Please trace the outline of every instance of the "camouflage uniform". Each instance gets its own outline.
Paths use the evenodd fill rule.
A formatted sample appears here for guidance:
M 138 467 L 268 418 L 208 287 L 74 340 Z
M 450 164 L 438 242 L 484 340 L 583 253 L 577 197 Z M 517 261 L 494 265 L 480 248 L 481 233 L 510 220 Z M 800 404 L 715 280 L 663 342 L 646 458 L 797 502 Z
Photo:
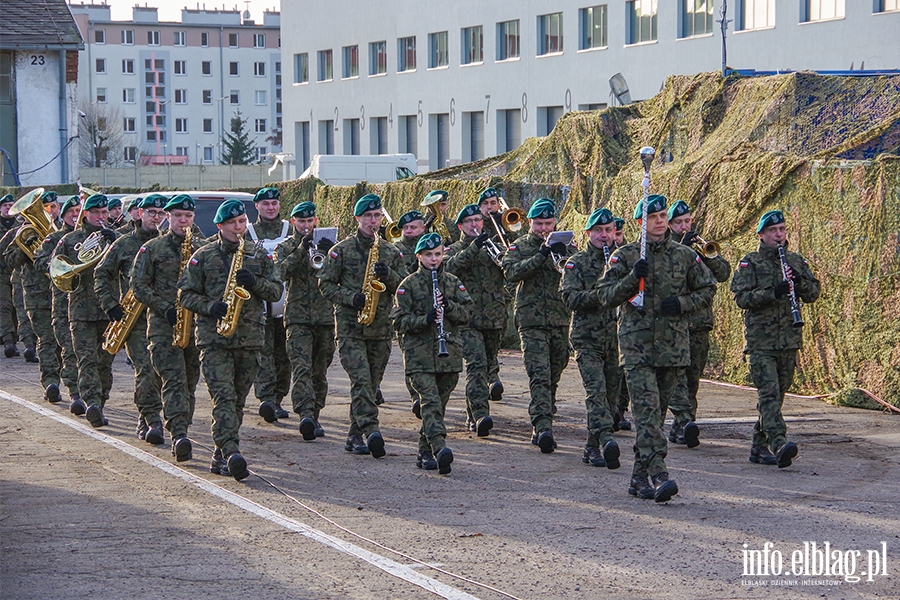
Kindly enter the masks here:
M 631 270 L 640 257 L 640 242 L 627 244 L 613 253 L 607 271 L 597 285 L 600 302 L 610 307 L 621 306 L 618 321 L 618 332 L 620 363 L 625 369 L 625 378 L 631 400 L 636 432 L 633 476 L 654 477 L 666 471 L 667 440 L 663 433 L 663 420 L 668 402 L 683 368 L 689 364 L 688 314 L 709 306 L 715 291 L 715 281 L 693 250 L 671 240 L 668 230 L 663 241 L 647 241 L 646 260 L 649 266 L 649 275 L 645 281 L 644 307 L 641 311 L 628 302 L 638 291 L 638 279 Z M 675 296 L 681 309 L 679 315 L 665 315 L 662 311 L 663 300 Z
M 602 305 L 594 287 L 604 273 L 606 266 L 606 257 L 603 249 L 596 247 L 589 242 L 585 250 L 577 253 L 569 259 L 562 277 L 560 289 L 563 300 L 568 308 L 573 311 L 570 332 L 570 339 L 586 393 L 587 424 L 588 430 L 586 446 L 601 447 L 613 439 L 614 417 L 617 409 L 620 381 L 618 361 L 618 342 L 616 334 L 616 309 Z
M 158 233 L 155 229 L 149 232 L 137 225 L 131 232 L 118 238 L 98 266 L 94 269 L 94 290 L 102 309 L 107 313 L 121 303 L 130 288 L 131 272 L 135 257 L 142 245 L 156 237 Z M 125 341 L 126 352 L 132 363 L 135 375 L 133 400 L 141 416 L 149 428 L 161 424 L 160 414 L 162 407 L 160 377 L 152 367 L 147 336 L 147 311 L 144 305 Z
M 568 331 L 570 318 L 570 311 L 563 302 L 559 290 L 561 276 L 556 267 L 551 255 L 545 256 L 539 251 L 545 241 L 533 232 L 519 238 L 505 253 L 502 263 L 507 281 L 516 284 L 514 315 L 521 340 L 525 366 L 529 379 L 531 398 L 529 413 L 535 432 L 551 428 L 553 417 L 556 411 L 556 391 L 562 372 L 567 365 L 569 357 Z M 571 255 L 575 250 L 569 246 L 566 255 Z
M 320 411 L 324 408 L 328 390 L 327 371 L 333 360 L 335 348 L 334 306 L 321 295 L 318 285 L 318 271 L 310 265 L 309 252 L 302 247 L 303 235 L 295 230 L 294 235 L 275 249 L 276 262 L 287 289 L 284 320 L 287 328 L 287 349 L 292 369 L 292 387 L 291 397 L 293 410 L 302 419 L 308 417 L 318 421 Z
M 196 345 L 192 326 L 191 338 L 186 348 L 173 347 L 173 327 L 166 318 L 166 312 L 175 306 L 179 273 L 175 265 L 182 263 L 182 247 L 185 236 L 179 236 L 170 229 L 168 233 L 146 242 L 137 253 L 132 269 L 131 284 L 135 297 L 147 307 L 147 334 L 151 363 L 161 381 L 161 389 L 165 426 L 174 440 L 187 435 L 195 409 L 195 391 L 198 383 L 200 370 L 199 350 Z M 205 243 L 202 236 L 191 236 L 192 254 Z
M 786 427 L 781 411 L 785 394 L 792 384 L 797 354 L 802 344 L 802 328 L 793 326 L 790 294 L 777 298 L 773 287 L 784 280 L 778 249 L 761 244 L 758 250 L 747 255 L 741 260 L 732 280 L 731 287 L 736 303 L 743 311 L 746 344 L 744 352 L 749 355 L 751 380 L 758 389 L 758 405 L 759 418 L 753 429 L 753 446 L 767 446 L 774 454 L 786 441 Z M 801 255 L 793 252 L 786 252 L 786 258 L 796 278 L 795 287 L 798 301 L 813 303 L 820 295 L 820 284 Z
M 448 231 L 450 235 L 450 244 L 460 241 L 461 237 L 461 233 L 456 224 L 454 220 L 447 215 L 443 215 L 443 220 L 444 224 Z
M 351 381 L 350 436 L 360 435 L 365 437 L 379 430 L 375 390 L 380 386 L 391 351 L 390 313 L 393 295 L 400 281 L 403 265 L 400 253 L 395 246 L 377 236 L 374 240 L 379 244 L 378 259 L 390 268 L 388 276 L 382 280 L 387 289 L 380 295 L 373 323 L 367 327 L 357 322 L 358 309 L 353 306 L 353 297 L 362 290 L 369 253 L 374 241 L 358 232 L 332 247 L 319 274 L 319 286 L 324 297 L 334 304 L 338 347 L 341 363 Z
M 507 322 L 507 302 L 509 298 L 502 268 L 496 265 L 485 250 L 473 243 L 475 238 L 464 236 L 461 240 L 448 247 L 445 254 L 446 270 L 460 279 L 474 302 L 470 322 L 460 327 L 464 356 L 466 363 L 466 391 L 467 413 L 472 423 L 490 414 L 489 397 L 489 385 L 498 380 L 498 355 L 502 338 Z
M 422 419 L 418 447 L 420 453 L 430 451 L 435 455 L 445 447 L 446 431 L 444 420 L 445 409 L 451 393 L 455 389 L 462 366 L 462 347 L 456 331 L 468 322 L 473 302 L 461 281 L 451 273 L 439 269 L 438 286 L 444 298 L 445 304 L 443 325 L 449 357 L 438 357 L 438 325 L 427 323 L 427 315 L 434 307 L 432 271 L 420 265 L 419 269 L 400 283 L 396 293 L 396 303 L 391 314 L 403 353 L 405 374 L 411 379 L 414 388 L 421 398 L 421 413 Z
M 24 264 L 20 262 L 15 267 L 5 258 L 0 266 L 0 275 L 5 283 L 9 285 L 7 297 L 7 289 L 0 289 L 0 335 L 5 343 L 14 343 L 21 340 L 27 348 L 33 349 L 36 344 L 36 337 L 34 333 L 24 304 L 23 279 Z M 7 251 L 12 247 L 18 247 L 14 242 L 15 236 L 19 229 L 19 223 L 17 219 L 6 219 L 4 225 L 9 224 L 9 228 L 4 230 L 0 239 L 0 256 L 7 256 Z
M 401 261 L 404 265 L 404 270 L 400 273 L 401 279 L 417 271 L 419 265 L 415 249 L 418 242 L 422 235 L 414 237 L 404 236 L 400 241 L 394 244 L 401 254 Z M 405 382 L 408 392 L 413 403 L 419 402 L 421 408 L 421 397 L 416 391 L 412 383 L 410 376 L 406 374 Z
M 265 340 L 265 319 L 263 301 L 274 302 L 281 297 L 283 287 L 276 274 L 274 265 L 263 249 L 249 243 L 245 244 L 242 268 L 250 271 L 256 279 L 249 298 L 243 305 L 235 333 L 227 339 L 216 331 L 218 319 L 210 315 L 211 305 L 223 299 L 231 266 L 238 244 L 226 241 L 218 234 L 194 253 L 178 282 L 178 300 L 183 307 L 195 314 L 195 334 L 200 353 L 201 367 L 213 405 L 211 430 L 215 445 L 226 457 L 239 451 L 239 430 L 242 420 L 245 401 L 259 369 L 259 356 Z
M 18 341 L 17 326 L 11 281 L 12 269 L 0 258 L 0 343 L 7 344 L 14 344 Z M 4 238 L 0 242 L 0 254 L 12 238 L 6 239 L 6 233 L 17 228 L 17 218 L 0 218 L 0 236 Z

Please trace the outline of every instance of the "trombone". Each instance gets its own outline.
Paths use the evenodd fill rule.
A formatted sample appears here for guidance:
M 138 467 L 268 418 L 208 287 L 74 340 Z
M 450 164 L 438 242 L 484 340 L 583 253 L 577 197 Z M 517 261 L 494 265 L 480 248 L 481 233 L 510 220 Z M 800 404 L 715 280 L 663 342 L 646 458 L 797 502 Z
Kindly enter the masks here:
M 499 213 L 490 212 L 489 216 L 500 241 L 500 247 L 490 238 L 485 247 L 492 260 L 499 266 L 502 266 L 502 259 L 510 244 L 508 240 L 504 234 L 504 230 L 510 233 L 515 233 L 521 230 L 523 226 L 526 214 L 524 210 L 520 208 L 511 208 L 501 196 L 499 202 L 501 209 Z M 499 224 L 497 218 L 498 214 L 500 218 Z

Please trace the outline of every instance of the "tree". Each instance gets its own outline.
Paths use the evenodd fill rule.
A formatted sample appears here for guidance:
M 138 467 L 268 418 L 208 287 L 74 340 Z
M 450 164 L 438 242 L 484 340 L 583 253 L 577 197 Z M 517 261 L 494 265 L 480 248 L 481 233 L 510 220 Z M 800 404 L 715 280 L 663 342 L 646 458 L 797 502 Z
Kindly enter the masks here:
M 280 149 L 282 146 L 282 128 L 276 127 L 271 130 L 271 134 L 266 138 L 266 141 L 270 142 L 276 147 Z
M 230 132 L 226 134 L 223 140 L 225 149 L 221 160 L 222 164 L 247 165 L 255 158 L 255 153 L 250 140 L 249 134 L 246 128 L 247 119 L 241 119 L 241 111 L 237 111 L 231 121 Z
M 124 121 L 118 107 L 106 104 L 90 103 L 84 103 L 79 111 L 79 158 L 81 166 L 90 167 L 113 167 L 121 165 L 124 161 L 123 146 Z

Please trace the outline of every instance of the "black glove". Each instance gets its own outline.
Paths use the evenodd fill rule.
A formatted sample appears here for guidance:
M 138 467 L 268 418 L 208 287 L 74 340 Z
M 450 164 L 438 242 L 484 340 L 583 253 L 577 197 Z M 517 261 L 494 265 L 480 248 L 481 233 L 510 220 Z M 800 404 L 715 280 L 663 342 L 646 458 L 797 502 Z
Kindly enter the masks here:
M 429 324 L 433 324 L 436 322 L 437 318 L 437 310 L 433 309 L 426 314 L 426 322 Z
M 376 277 L 380 278 L 386 278 L 389 274 L 390 269 L 385 263 L 381 262 L 376 262 L 373 267 L 373 271 Z
M 790 290 L 790 283 L 787 281 L 781 281 L 774 286 L 774 292 L 776 298 L 780 298 L 785 296 L 789 294 Z
M 650 271 L 648 262 L 644 259 L 639 259 L 633 266 L 632 273 L 639 279 L 648 277 Z
M 565 256 L 567 251 L 567 245 L 561 242 L 556 242 L 549 247 L 550 251 L 555 254 L 559 256 Z
M 100 231 L 103 237 L 110 243 L 114 242 L 117 238 L 117 234 L 111 229 L 106 228 L 102 228 Z
M 489 233 L 483 233 L 476 237 L 473 243 L 480 249 L 485 246 L 490 237 Z
M 327 238 L 323 238 L 318 242 L 317 247 L 318 251 L 323 254 L 327 254 L 331 248 L 335 245 L 334 242 Z
M 539 253 L 543 255 L 545 257 L 549 256 L 551 252 L 551 248 L 545 244 L 541 245 L 539 249 Z
M 227 314 L 228 310 L 228 306 L 225 302 L 221 301 L 215 301 L 211 306 L 209 310 L 210 316 L 216 318 L 222 318 Z
M 235 280 L 238 285 L 247 288 L 252 288 L 255 283 L 256 278 L 252 272 L 247 269 L 243 269 L 238 270 L 235 276 Z
M 352 304 L 354 308 L 360 310 L 364 307 L 366 302 L 366 298 L 365 294 L 361 293 L 357 293 L 353 295 Z
M 696 232 L 692 231 L 687 231 L 683 236 L 680 243 L 683 245 L 690 246 L 696 241 L 698 236 Z
M 166 320 L 170 326 L 175 326 L 177 322 L 177 311 L 176 307 L 172 307 L 165 311 L 165 316 Z
M 119 303 L 112 308 L 106 311 L 111 321 L 119 321 L 124 318 L 125 314 L 123 307 Z
M 677 316 L 681 314 L 681 309 L 680 304 L 677 298 L 673 296 L 671 296 L 664 299 L 661 303 L 661 310 L 664 316 Z
M 302 239 L 302 245 L 303 249 L 308 251 L 312 245 L 313 233 L 311 232 L 305 235 Z

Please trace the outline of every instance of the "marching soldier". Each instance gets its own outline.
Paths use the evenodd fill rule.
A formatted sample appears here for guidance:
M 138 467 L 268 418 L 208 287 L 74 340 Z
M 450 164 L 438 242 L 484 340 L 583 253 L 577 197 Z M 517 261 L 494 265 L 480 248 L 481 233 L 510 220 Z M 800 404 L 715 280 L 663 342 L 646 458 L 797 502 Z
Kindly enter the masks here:
M 624 369 L 620 365 L 619 369 L 620 391 L 615 414 L 618 419 L 618 429 L 626 431 L 630 431 L 632 427 L 631 421 L 625 416 L 628 410 L 629 402 L 628 392 L 624 377 Z M 627 243 L 624 234 L 624 219 L 615 216 L 615 247 L 618 248 L 623 246 Z
M 455 389 L 462 366 L 461 344 L 453 333 L 468 321 L 472 302 L 460 280 L 441 268 L 444 250 L 441 236 L 435 232 L 421 237 L 415 249 L 420 265 L 417 271 L 405 278 L 397 289 L 394 308 L 391 314 L 403 353 L 405 372 L 421 400 L 421 425 L 418 446 L 417 467 L 428 470 L 437 469 L 440 474 L 450 474 L 454 453 L 446 446 L 445 409 L 451 393 Z
M 454 243 L 460 240 L 460 233 L 454 221 L 448 214 L 449 206 L 448 197 L 448 193 L 442 190 L 435 190 L 426 195 L 426 201 L 429 196 L 440 194 L 442 199 L 439 202 L 439 206 L 441 213 L 444 226 L 450 235 L 450 239 L 444 242 Z
M 697 395 L 700 380 L 707 362 L 709 350 L 709 335 L 714 323 L 711 303 L 708 307 L 692 312 L 689 318 L 690 362 L 677 384 L 668 408 L 675 416 L 668 440 L 673 443 L 684 444 L 691 449 L 699 444 L 699 428 L 696 423 L 697 405 Z M 692 229 L 693 222 L 690 207 L 680 199 L 668 209 L 669 227 L 672 231 L 672 238 L 684 245 L 693 248 L 693 244 L 697 242 L 699 236 Z M 703 253 L 697 253 L 704 265 L 709 269 L 718 283 L 727 281 L 731 273 L 731 266 L 721 255 L 707 256 Z
M 132 199 L 124 209 L 123 216 L 121 220 L 121 224 L 115 229 L 121 235 L 128 233 L 130 233 L 140 218 L 140 208 L 143 201 L 143 198 L 139 196 Z
M 633 472 L 628 493 L 644 499 L 654 498 L 656 502 L 668 502 L 678 491 L 677 483 L 669 479 L 665 461 L 667 446 L 663 428 L 663 419 L 671 396 L 682 370 L 689 362 L 688 313 L 708 306 L 715 291 L 715 281 L 696 253 L 670 239 L 665 197 L 653 194 L 647 198 L 646 257 L 641 259 L 641 242 L 630 243 L 614 251 L 604 277 L 597 283 L 600 302 L 611 307 L 620 306 L 618 321 L 619 353 L 632 403 L 636 433 Z M 630 300 L 638 299 L 640 279 L 645 280 L 642 307 L 638 309 Z M 633 219 L 640 221 L 643 215 L 643 198 L 636 207 Z
M 802 325 L 799 302 L 812 303 L 820 296 L 820 283 L 811 271 L 805 259 L 798 253 L 787 251 L 785 218 L 781 211 L 771 209 L 760 218 L 756 231 L 760 241 L 758 250 L 747 255 L 741 260 L 732 280 L 731 287 L 736 303 L 743 311 L 746 345 L 744 353 L 749 355 L 750 375 L 758 392 L 758 420 L 754 426 L 750 462 L 788 468 L 799 452 L 796 443 L 787 440 L 785 423 L 781 411 L 785 394 L 792 384 L 798 352 L 802 344 Z
M 425 217 L 419 210 L 412 210 L 402 215 L 398 220 L 397 225 L 402 231 L 402 240 L 394 244 L 402 255 L 402 262 L 405 263 L 406 268 L 402 275 L 405 276 L 414 272 L 418 269 L 418 264 L 415 251 L 419 240 L 425 232 Z
M 195 314 L 197 346 L 200 350 L 201 367 L 213 405 L 211 429 L 215 448 L 210 471 L 221 473 L 227 466 L 227 473 L 239 481 L 249 476 L 248 465 L 239 448 L 239 432 L 246 398 L 256 377 L 259 366 L 258 358 L 265 342 L 265 319 L 262 301 L 275 302 L 280 298 L 283 288 L 272 262 L 262 248 L 250 243 L 242 243 L 247 229 L 246 211 L 242 201 L 231 199 L 220 204 L 214 219 L 220 231 L 193 255 L 178 281 L 178 303 Z M 238 313 L 235 286 L 243 288 L 249 296 Z M 229 338 L 219 333 L 218 323 L 227 316 L 230 320 L 224 323 L 235 330 Z M 233 274 L 236 260 L 241 266 Z
M 124 299 L 131 287 L 131 275 L 135 257 L 142 246 L 158 236 L 158 226 L 164 218 L 164 207 L 169 199 L 159 194 L 150 194 L 144 198 L 141 204 L 139 217 L 131 232 L 119 237 L 94 271 L 94 289 L 101 307 L 112 322 L 119 322 L 128 317 L 123 306 Z M 146 305 L 141 305 L 139 314 L 125 340 L 125 348 L 133 366 L 135 375 L 133 400 L 139 412 L 139 418 L 136 430 L 138 438 L 154 445 L 164 444 L 163 426 L 160 415 L 162 407 L 160 378 L 152 366 L 147 335 L 147 317 Z
M 527 214 L 531 231 L 510 246 L 502 262 L 507 281 L 516 284 L 516 290 L 514 314 L 521 341 L 525 366 L 529 379 L 531 398 L 529 413 L 533 427 L 532 443 L 540 447 L 542 453 L 552 453 L 556 446 L 552 433 L 552 422 L 556 409 L 556 391 L 562 373 L 568 362 L 569 354 L 568 331 L 570 314 L 559 292 L 560 275 L 554 257 L 564 257 L 573 253 L 573 248 L 559 242 L 547 246 L 545 239 L 556 229 L 557 213 L 553 200 L 541 198 L 533 204 Z
M 167 233 L 146 242 L 138 252 L 132 268 L 131 285 L 135 298 L 147 306 L 147 334 L 151 364 L 161 380 L 162 405 L 166 428 L 172 439 L 172 452 L 178 463 L 192 458 L 192 441 L 187 437 L 195 407 L 195 391 L 198 383 L 200 370 L 199 352 L 194 339 L 193 315 L 188 313 L 181 318 L 189 319 L 187 337 L 179 347 L 173 341 L 174 327 L 178 322 L 178 308 L 176 304 L 178 278 L 188 262 L 184 257 L 189 257 L 204 244 L 202 237 L 192 235 L 185 246 L 186 232 L 191 231 L 194 219 L 195 201 L 188 195 L 180 194 L 167 201 L 163 209 L 168 215 L 170 227 Z M 217 463 L 221 475 L 221 463 Z
M 391 352 L 390 310 L 393 296 L 401 279 L 400 275 L 404 268 L 399 251 L 391 244 L 377 236 L 383 215 L 381 198 L 374 194 L 366 194 L 355 203 L 354 212 L 359 231 L 332 247 L 319 274 L 319 283 L 323 296 L 334 304 L 340 362 L 351 380 L 350 426 L 345 450 L 358 455 L 372 454 L 376 459 L 386 454 L 379 426 L 375 391 L 380 385 Z M 385 287 L 375 303 L 370 284 L 374 277 Z M 369 325 L 361 324 L 363 317 L 372 318 Z
M 17 331 L 15 308 L 13 301 L 13 289 L 11 283 L 12 270 L 0 259 L 0 340 L 4 345 L 4 354 L 7 359 L 19 355 L 17 347 L 18 336 Z M 7 232 L 16 228 L 18 220 L 8 214 L 16 199 L 10 194 L 6 194 L 0 200 L 0 238 L 4 237 Z
M 81 408 L 86 406 L 85 417 L 94 428 L 101 427 L 108 423 L 102 410 L 108 398 L 112 383 L 112 368 L 113 356 L 101 349 L 109 318 L 101 307 L 94 290 L 94 268 L 87 268 L 74 276 L 80 280 L 69 294 L 68 318 L 74 348 L 78 361 L 78 386 L 83 407 L 73 406 L 73 414 L 79 414 Z M 59 239 L 50 262 L 57 257 L 66 257 L 70 263 L 78 263 L 79 250 L 91 234 L 102 236 L 104 245 L 112 244 L 118 235 L 112 230 L 105 228 L 108 213 L 107 209 L 108 199 L 104 194 L 95 194 L 86 199 L 82 208 L 84 213 L 82 226 Z
M 265 344 L 260 355 L 260 366 L 254 386 L 255 395 L 260 402 L 259 415 L 267 422 L 271 423 L 289 417 L 289 412 L 282 408 L 282 400 L 290 392 L 291 376 L 291 366 L 287 355 L 285 323 L 283 318 L 284 308 L 284 289 L 281 296 L 274 301 L 265 303 L 266 318 L 265 337 Z M 256 223 L 248 225 L 247 234 L 252 241 L 262 247 L 271 260 L 277 245 L 288 239 L 291 229 L 290 223 L 280 218 L 280 192 L 275 188 L 261 188 L 253 198 L 258 214 Z
M 299 430 L 305 441 L 312 441 L 326 433 L 319 422 L 320 411 L 324 408 L 328 390 L 327 371 L 333 360 L 335 345 L 334 307 L 324 297 L 318 287 L 318 271 L 311 263 L 311 250 L 327 255 L 334 243 L 325 237 L 313 249 L 312 240 L 318 222 L 315 205 L 311 202 L 302 202 L 295 206 L 290 214 L 294 235 L 275 249 L 276 262 L 286 286 L 285 317 L 287 350 L 292 370 L 292 385 L 291 398 L 293 410 L 300 418 Z
M 615 224 L 613 214 L 606 208 L 598 208 L 590 215 L 585 228 L 588 233 L 588 242 L 586 249 L 575 254 L 566 263 L 560 287 L 563 300 L 572 313 L 570 337 L 586 394 L 587 424 L 588 434 L 582 461 L 595 467 L 620 468 L 620 450 L 613 436 L 620 381 L 616 324 L 616 310 L 601 303 L 595 286 L 606 270 L 608 258 L 614 248 Z
M 125 220 L 122 201 L 118 198 L 110 198 L 108 202 L 108 208 L 109 212 L 108 219 L 108 227 L 114 230 L 119 228 L 124 224 Z

